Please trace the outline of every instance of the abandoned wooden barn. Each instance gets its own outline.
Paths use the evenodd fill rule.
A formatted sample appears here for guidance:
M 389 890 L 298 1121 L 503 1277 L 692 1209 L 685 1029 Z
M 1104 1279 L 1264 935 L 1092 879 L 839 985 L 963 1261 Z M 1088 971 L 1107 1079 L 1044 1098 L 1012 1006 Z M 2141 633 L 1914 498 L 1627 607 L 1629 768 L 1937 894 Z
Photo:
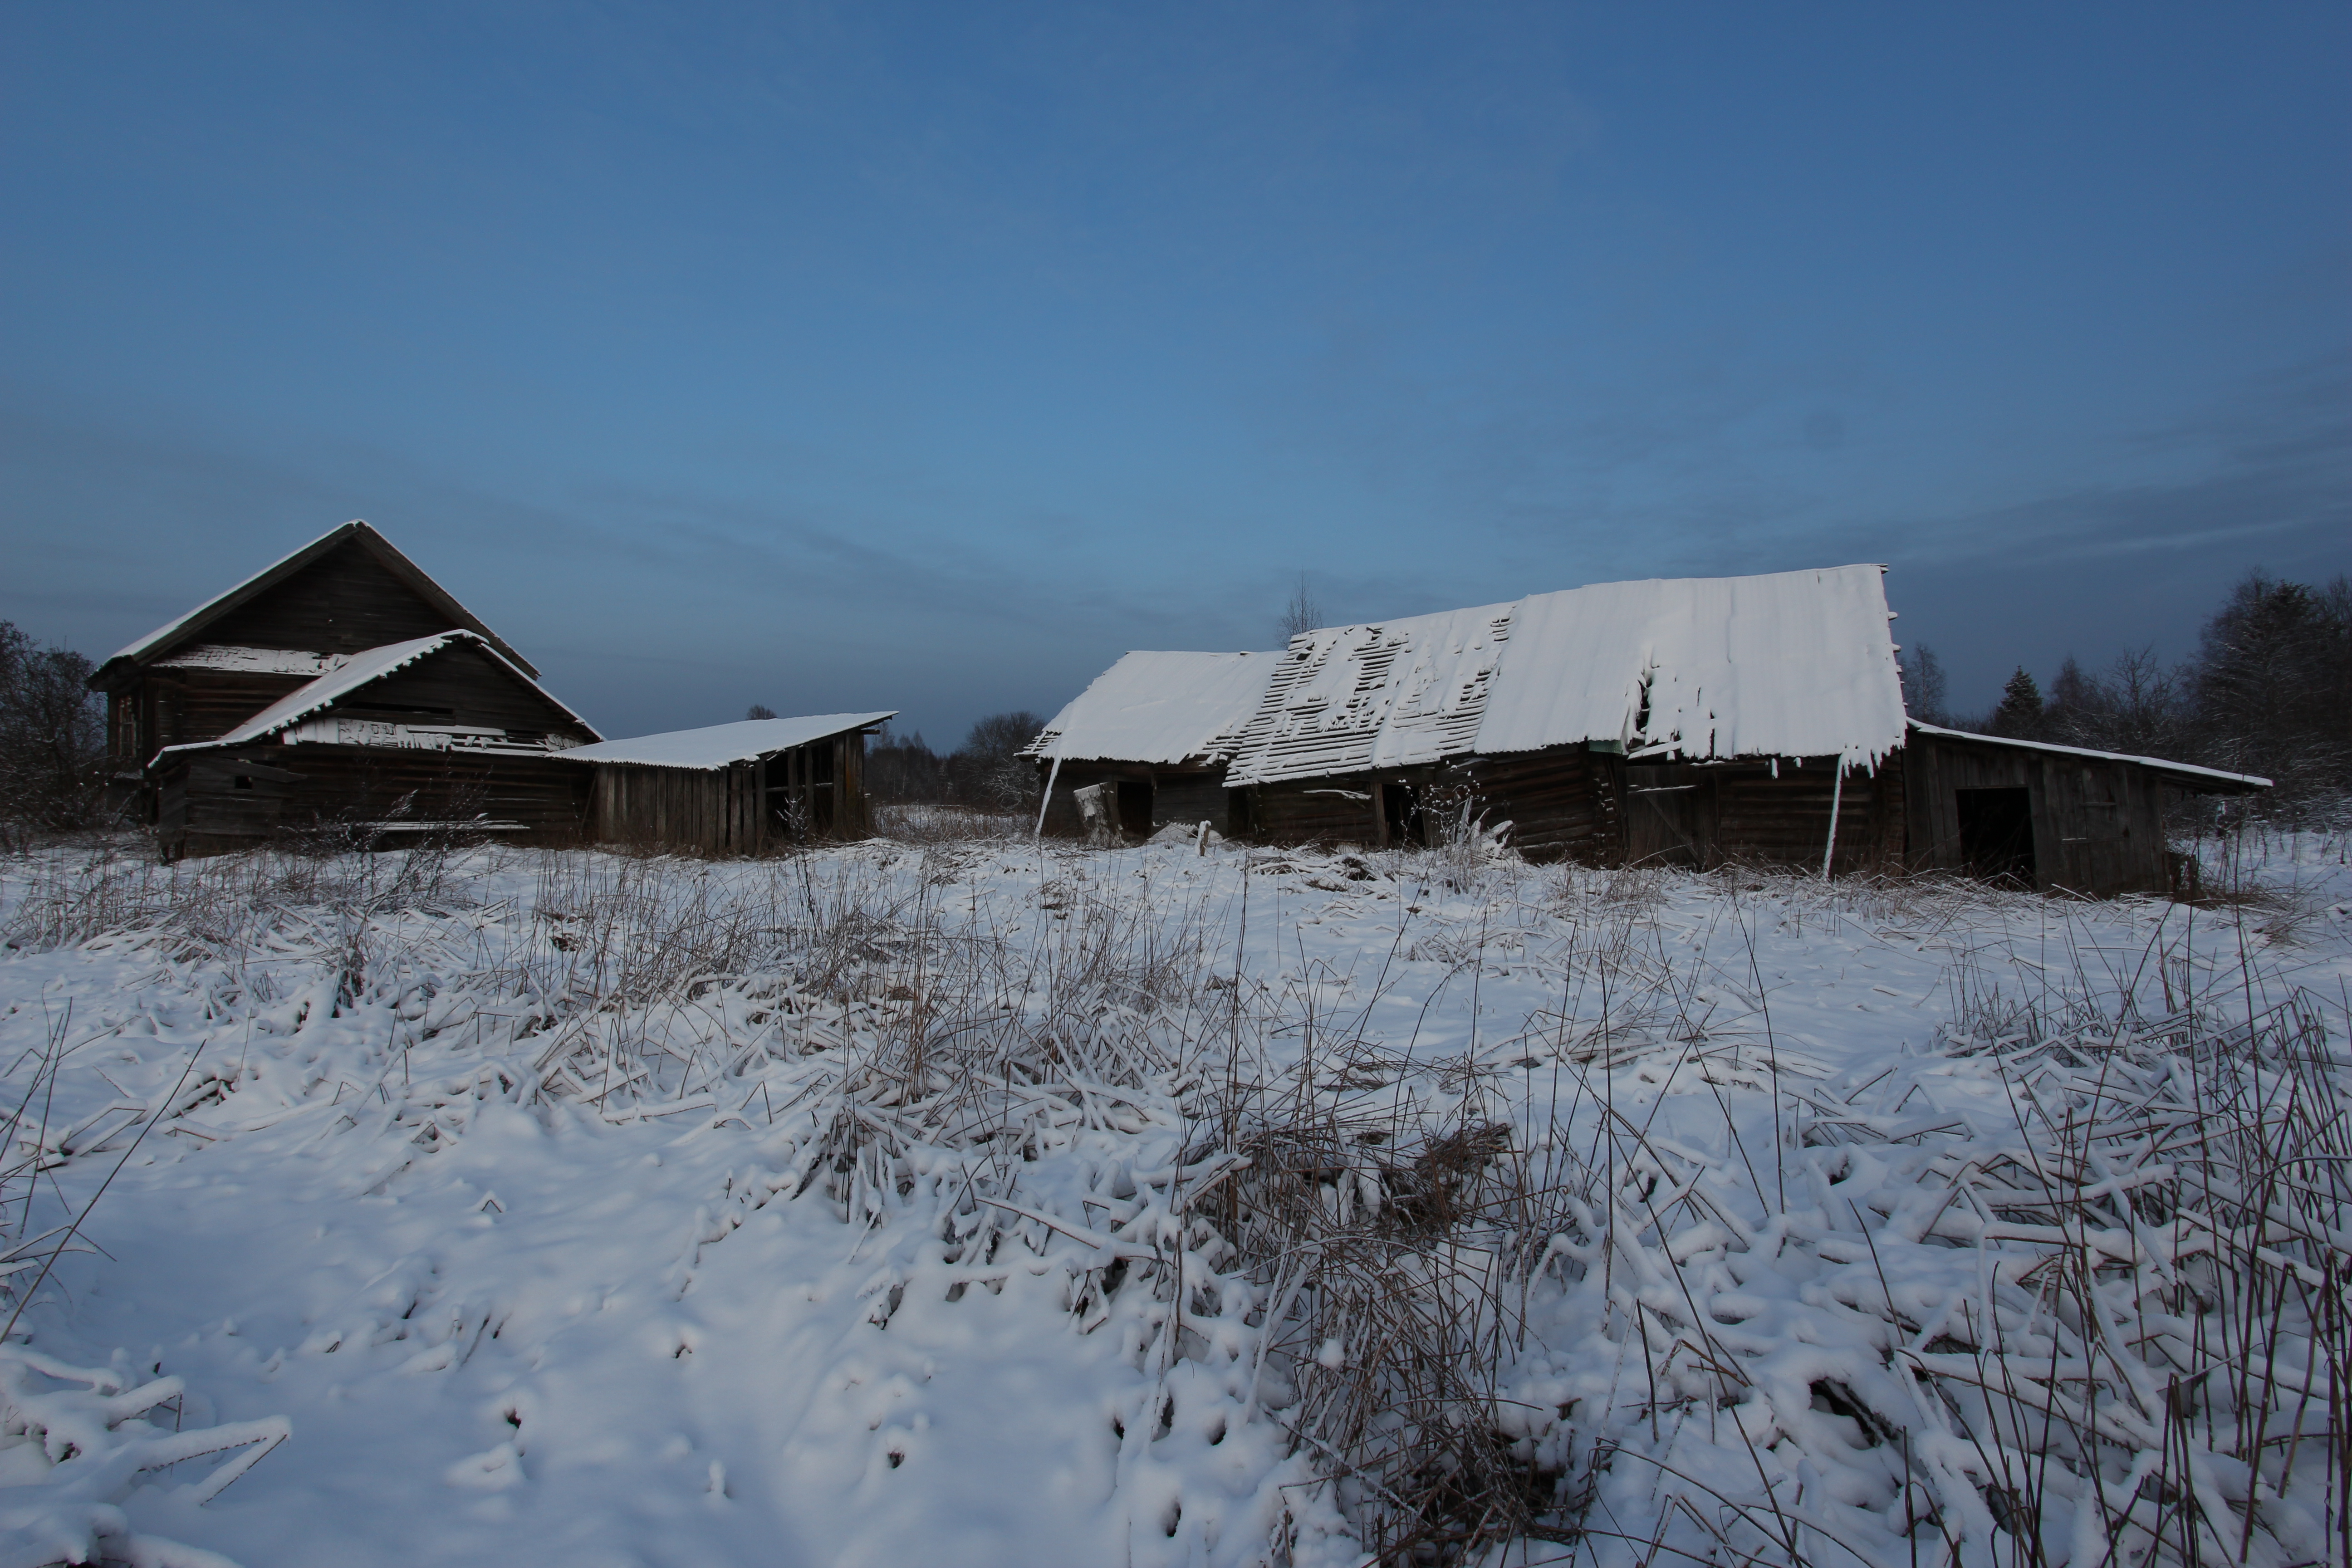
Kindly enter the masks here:
M 1172 823 L 1207 823 L 1229 837 L 1247 831 L 1246 802 L 1226 788 L 1226 768 L 1234 742 L 1261 700 L 1279 656 L 1269 653 L 1137 652 L 1127 654 L 1060 711 L 1023 753 L 1037 759 L 1045 778 L 1046 826 L 1063 833 L 1077 828 L 1076 791 L 1104 785 L 1120 836 L 1137 841 Z
M 584 774 L 552 761 L 563 749 L 599 738 L 593 729 L 541 688 L 524 658 L 364 521 L 342 525 L 114 655 L 91 675 L 91 687 L 106 695 L 110 763 L 169 858 L 241 847 L 290 830 L 332 829 L 356 842 L 455 827 L 509 838 L 552 842 L 578 836 L 586 803 Z
M 598 842 L 720 857 L 757 856 L 812 839 L 866 837 L 873 826 L 864 785 L 865 740 L 896 710 L 748 721 L 599 743 L 568 752 L 564 763 L 593 774 L 590 834 Z
M 2164 889 L 2168 873 L 2157 804 L 2161 789 L 2231 793 L 2265 787 L 2263 781 L 2131 757 L 2053 759 L 2052 748 L 2021 748 L 1916 725 L 1906 718 L 1880 566 L 1853 566 L 1752 576 L 1598 584 L 1482 607 L 1302 633 L 1277 657 L 1247 721 L 1218 730 L 1202 763 L 1217 767 L 1230 826 L 1270 841 L 1409 846 L 1481 817 L 1533 858 L 1698 866 L 1751 858 L 1843 872 L 1918 866 L 1969 869 L 2092 894 Z M 1190 736 L 1120 733 L 1128 756 L 1089 758 L 1093 770 L 1122 776 Z M 2022 856 L 2000 837 L 2018 801 L 1993 790 L 2022 789 L 2032 841 Z M 1120 687 L 1123 710 L 1144 714 L 1145 689 Z

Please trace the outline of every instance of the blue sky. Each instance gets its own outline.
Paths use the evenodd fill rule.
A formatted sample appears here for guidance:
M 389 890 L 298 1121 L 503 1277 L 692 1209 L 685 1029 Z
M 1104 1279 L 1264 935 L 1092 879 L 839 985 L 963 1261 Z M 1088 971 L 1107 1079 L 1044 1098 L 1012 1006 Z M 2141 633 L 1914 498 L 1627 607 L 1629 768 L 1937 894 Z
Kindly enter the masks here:
M 2248 566 L 2309 578 L 2352 569 L 2352 6 L 2168 5 L 243 5 L 0 8 L 0 616 L 99 657 L 346 517 L 372 520 L 539 663 L 551 687 L 613 734 L 729 720 L 757 700 L 788 712 L 897 707 L 936 742 L 1012 706 L 1050 711 L 1127 647 L 1264 647 L 1300 570 L 1333 621 L 1412 613 L 1590 582 L 1885 561 L 1900 639 L 1937 647 L 1964 704 L 1989 704 L 2007 670 L 2152 642 L 2173 657 Z

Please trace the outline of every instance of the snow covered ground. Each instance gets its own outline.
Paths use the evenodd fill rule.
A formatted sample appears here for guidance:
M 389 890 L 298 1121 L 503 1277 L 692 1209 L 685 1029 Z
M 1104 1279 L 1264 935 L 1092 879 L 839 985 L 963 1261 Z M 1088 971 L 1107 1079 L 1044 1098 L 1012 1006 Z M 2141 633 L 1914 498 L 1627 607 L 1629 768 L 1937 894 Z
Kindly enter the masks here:
M 1440 853 L 1351 857 L 1186 845 L 1100 852 L 1000 839 L 854 845 L 782 862 L 724 865 L 492 849 L 327 860 L 243 856 L 174 868 L 63 853 L 0 867 L 0 1108 L 14 1131 L 0 1208 L 14 1336 L 0 1351 L 0 1568 L 86 1556 L 213 1564 L 1349 1563 L 1419 1546 L 1421 1560 L 2009 1562 L 2031 1536 L 2052 1563 L 2098 1561 L 2109 1530 L 2162 1552 L 2206 1529 L 2252 1563 L 2325 1562 L 2343 1529 L 2345 1211 L 2344 1047 L 2352 900 L 2343 843 L 2305 837 L 2241 844 L 2213 874 L 2263 889 L 2235 903 L 2067 902 L 1945 884 L 1822 884 L 1777 873 L 1599 872 Z M 2227 1126 L 2336 1180 L 2214 1200 L 2205 1131 Z M 2276 1322 L 2230 1330 L 2233 1276 L 2271 1281 Z M 2267 1356 L 2263 1414 L 2197 1369 Z

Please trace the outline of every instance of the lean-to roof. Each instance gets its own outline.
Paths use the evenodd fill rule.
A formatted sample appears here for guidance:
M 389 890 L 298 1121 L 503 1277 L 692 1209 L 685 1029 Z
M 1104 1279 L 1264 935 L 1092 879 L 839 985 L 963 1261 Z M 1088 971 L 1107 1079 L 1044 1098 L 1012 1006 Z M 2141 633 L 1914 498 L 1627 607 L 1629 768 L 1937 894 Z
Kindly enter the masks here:
M 1256 708 L 1280 656 L 1275 654 L 1132 651 L 1123 657 L 1056 714 L 1023 754 L 1068 760 L 1114 760 L 1172 765 L 1190 759 L 1223 760 Z
M 2199 793 L 2234 795 L 2274 787 L 2273 779 L 2233 773 L 2142 755 L 2105 752 L 1948 728 L 1913 721 L 1908 728 L 1927 735 L 1995 746 L 2107 762 L 2121 762 L 2147 767 L 2180 787 Z
M 896 710 L 745 721 L 596 743 L 562 752 L 566 760 L 704 770 L 715 770 L 881 722 L 896 715 Z

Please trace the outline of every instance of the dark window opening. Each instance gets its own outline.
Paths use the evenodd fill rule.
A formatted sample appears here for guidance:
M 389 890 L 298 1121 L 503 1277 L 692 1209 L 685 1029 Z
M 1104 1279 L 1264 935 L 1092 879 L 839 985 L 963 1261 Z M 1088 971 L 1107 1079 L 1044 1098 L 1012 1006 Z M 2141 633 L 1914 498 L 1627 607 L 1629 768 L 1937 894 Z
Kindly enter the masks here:
M 2030 887 L 2035 883 L 2036 868 L 2029 790 L 2021 787 L 1956 790 L 1961 854 L 1970 873 L 1990 879 L 2011 879 Z
M 1118 781 L 1117 787 L 1117 800 L 1119 824 L 1122 833 L 1134 839 L 1149 838 L 1152 830 L 1153 784 L 1147 781 Z
M 1381 795 L 1387 841 L 1392 847 L 1408 845 L 1426 846 L 1425 821 L 1412 786 L 1399 782 L 1381 784 Z

